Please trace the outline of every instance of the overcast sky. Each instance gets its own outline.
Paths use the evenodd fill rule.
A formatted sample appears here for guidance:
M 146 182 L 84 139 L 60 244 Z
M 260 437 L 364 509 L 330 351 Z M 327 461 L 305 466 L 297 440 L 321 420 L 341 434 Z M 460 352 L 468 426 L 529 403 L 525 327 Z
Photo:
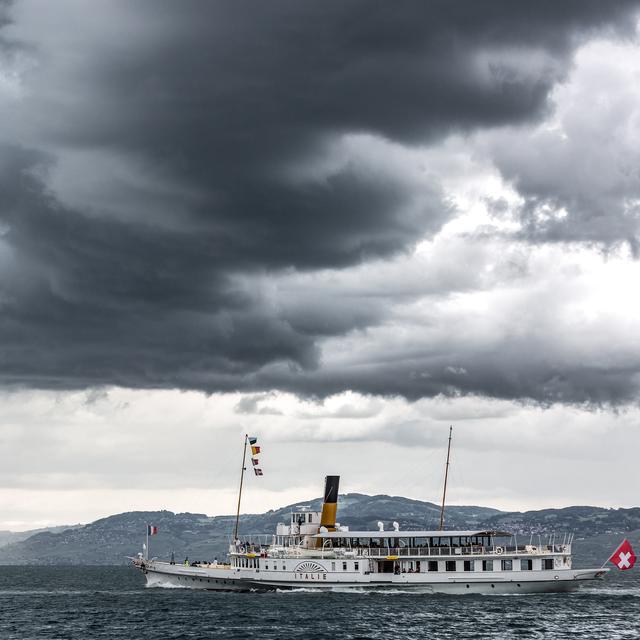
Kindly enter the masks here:
M 440 496 L 448 425 L 455 425 L 450 501 L 512 509 L 583 504 L 637 506 L 640 368 L 640 2 L 587 0 L 517 2 L 228 0 L 210 2 L 155 0 L 0 0 L 0 530 L 79 522 L 126 510 L 163 508 L 219 514 L 233 511 L 244 432 L 256 434 L 263 445 L 264 478 L 248 478 L 244 507 L 255 512 L 320 495 L 324 474 L 340 473 L 342 491 L 398 494 L 437 502 Z

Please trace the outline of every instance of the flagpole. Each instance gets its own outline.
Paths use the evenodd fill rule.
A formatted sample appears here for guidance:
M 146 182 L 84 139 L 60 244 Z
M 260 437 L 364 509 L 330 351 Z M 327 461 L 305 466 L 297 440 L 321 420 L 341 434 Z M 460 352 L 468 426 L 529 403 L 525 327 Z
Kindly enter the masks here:
M 146 559 L 148 562 L 149 556 L 149 525 L 147 522 L 146 527 Z
M 245 439 L 244 444 L 242 464 L 241 470 L 239 491 L 238 498 L 236 518 L 234 532 L 234 543 L 238 538 L 239 519 L 241 499 L 243 484 L 243 478 L 245 470 L 246 453 L 248 438 L 248 434 L 245 434 Z
M 605 560 L 600 568 L 600 569 L 604 569 L 608 562 L 610 561 L 613 554 L 610 557 Z
M 452 426 L 450 426 L 447 455 L 445 471 L 444 485 L 442 501 L 440 517 L 439 530 L 442 531 L 444 524 L 444 514 L 446 494 L 448 475 L 449 466 L 450 462 L 450 453 L 452 433 Z

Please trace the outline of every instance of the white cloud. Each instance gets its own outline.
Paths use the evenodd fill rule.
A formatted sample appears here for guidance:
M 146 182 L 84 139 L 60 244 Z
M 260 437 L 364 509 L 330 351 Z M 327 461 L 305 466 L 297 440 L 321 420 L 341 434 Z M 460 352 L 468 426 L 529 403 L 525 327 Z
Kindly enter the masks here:
M 441 486 L 448 425 L 455 424 L 450 493 L 451 502 L 519 509 L 585 503 L 613 506 L 635 504 L 634 453 L 640 443 L 640 409 L 617 413 L 556 406 L 547 409 L 473 397 L 450 399 L 438 398 L 412 403 L 397 398 L 381 399 L 346 393 L 318 403 L 276 392 L 258 403 L 255 414 L 236 413 L 239 394 L 208 395 L 173 391 L 135 391 L 115 388 L 104 394 L 23 392 L 3 393 L 0 454 L 4 464 L 0 473 L 0 527 L 23 529 L 49 524 L 84 522 L 117 512 L 139 509 L 165 509 L 221 514 L 233 512 L 244 431 L 260 437 L 264 478 L 248 478 L 243 509 L 258 512 L 320 495 L 324 474 L 335 473 L 342 475 L 342 492 L 389 493 L 438 502 Z M 258 411 L 263 402 L 281 413 L 266 416 Z

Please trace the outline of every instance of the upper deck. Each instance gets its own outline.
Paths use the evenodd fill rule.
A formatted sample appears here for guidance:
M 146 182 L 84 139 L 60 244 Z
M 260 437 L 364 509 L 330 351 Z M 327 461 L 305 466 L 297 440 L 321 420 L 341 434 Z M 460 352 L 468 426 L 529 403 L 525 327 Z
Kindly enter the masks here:
M 517 536 L 509 532 L 493 530 L 459 531 L 405 531 L 386 531 L 320 532 L 312 537 L 320 541 L 320 548 L 325 551 L 339 550 L 356 552 L 358 555 L 370 557 L 385 557 L 389 556 L 408 557 L 475 556 L 500 555 L 532 555 L 565 554 L 570 553 L 571 536 L 564 536 L 561 542 L 557 543 L 551 536 L 545 545 L 539 540 L 534 541 L 532 535 L 526 544 L 518 543 Z
M 333 558 L 345 557 L 364 558 L 429 558 L 483 556 L 487 557 L 504 556 L 528 556 L 571 555 L 572 534 L 557 539 L 552 535 L 543 541 L 541 537 L 526 536 L 526 540 L 518 541 L 517 536 L 509 532 L 494 530 L 464 530 L 442 531 L 423 530 L 403 531 L 396 529 L 389 531 L 349 531 L 346 526 L 337 531 L 324 531 L 319 529 L 304 531 L 304 526 L 289 533 L 273 536 L 271 544 L 254 544 L 249 541 L 235 552 L 275 557 L 298 556 Z

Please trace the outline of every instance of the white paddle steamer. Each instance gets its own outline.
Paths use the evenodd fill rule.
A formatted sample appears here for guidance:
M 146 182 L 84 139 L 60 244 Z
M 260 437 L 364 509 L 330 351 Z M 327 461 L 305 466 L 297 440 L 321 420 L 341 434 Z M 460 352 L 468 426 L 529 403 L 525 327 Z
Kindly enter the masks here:
M 489 594 L 557 592 L 574 590 L 582 583 L 602 577 L 608 568 L 576 569 L 572 568 L 572 536 L 566 536 L 561 542 L 551 538 L 544 544 L 522 544 L 510 532 L 486 530 L 453 531 L 441 530 L 401 530 L 395 522 L 392 530 L 383 530 L 381 522 L 377 531 L 352 531 L 336 522 L 339 476 L 327 476 L 322 512 L 300 510 L 291 514 L 290 522 L 279 524 L 269 544 L 239 539 L 237 532 L 230 547 L 228 564 L 178 565 L 153 559 L 137 558 L 134 562 L 145 574 L 148 586 L 175 587 L 214 590 L 335 589 L 396 589 L 448 594 Z

